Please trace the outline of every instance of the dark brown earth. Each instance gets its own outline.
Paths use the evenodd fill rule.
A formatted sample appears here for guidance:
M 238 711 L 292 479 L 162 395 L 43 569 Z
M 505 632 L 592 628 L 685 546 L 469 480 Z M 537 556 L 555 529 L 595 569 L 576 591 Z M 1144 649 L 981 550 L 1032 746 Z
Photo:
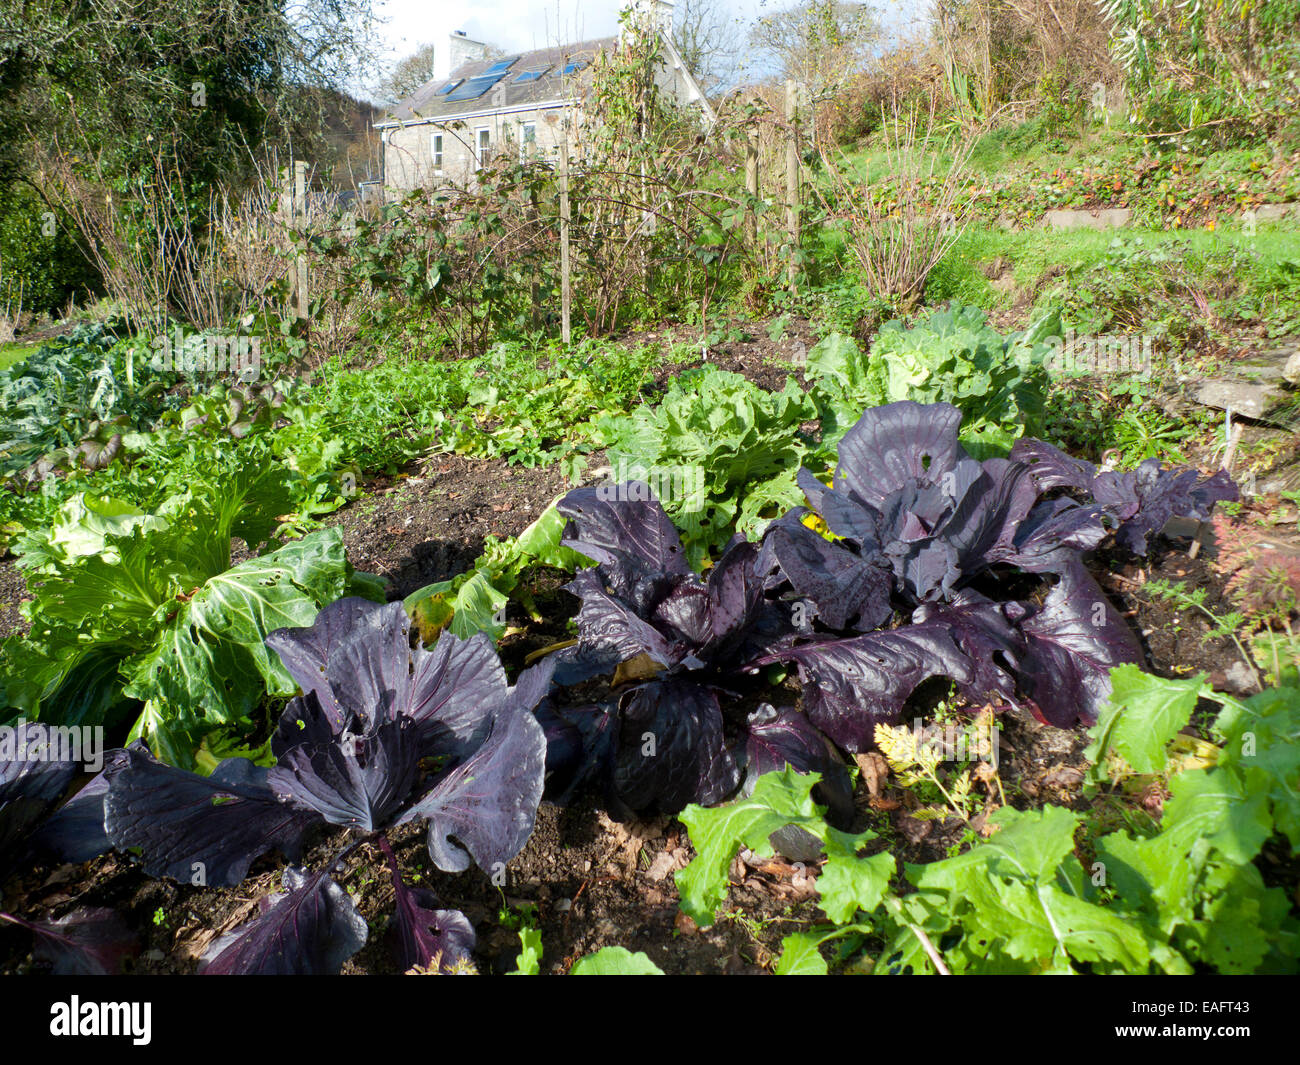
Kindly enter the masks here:
M 404 597 L 428 584 L 447 579 L 471 567 L 483 549 L 487 535 L 505 538 L 518 535 L 569 487 L 558 468 L 534 469 L 508 465 L 502 460 L 477 460 L 455 455 L 437 455 L 426 461 L 412 474 L 361 485 L 363 496 L 334 515 L 333 522 L 342 528 L 350 559 L 358 570 L 379 574 L 392 582 L 391 597 Z
M 13 632 L 26 632 L 30 627 L 21 614 L 21 605 L 28 597 L 26 583 L 12 556 L 0 560 L 0 633 L 7 635 Z
M 673 819 L 621 825 L 609 820 L 596 796 L 582 794 L 566 808 L 543 802 L 532 839 L 509 867 L 507 884 L 500 890 L 478 869 L 450 877 L 432 868 L 421 832 L 410 825 L 391 834 L 407 879 L 432 888 L 446 906 L 463 910 L 477 929 L 479 971 L 504 972 L 512 968 L 519 948 L 517 933 L 502 923 L 502 912 L 534 906 L 543 941 L 542 972 L 564 973 L 576 959 L 606 945 L 641 950 L 668 973 L 762 973 L 770 970 L 784 936 L 818 922 L 814 891 L 801 870 L 781 859 L 734 863 L 731 895 L 717 924 L 703 931 L 678 912 L 673 874 L 693 855 L 683 826 Z M 567 486 L 558 471 L 511 467 L 504 463 L 443 455 L 430 458 L 407 475 L 362 485 L 363 494 L 330 519 L 340 526 L 356 568 L 389 577 L 393 599 L 464 570 L 477 557 L 487 536 L 516 536 Z M 4 884 L 3 906 L 28 918 L 60 917 L 77 906 L 107 906 L 118 910 L 143 941 L 132 970 L 146 973 L 191 972 L 212 939 L 254 916 L 259 899 L 278 889 L 282 862 L 264 857 L 237 889 L 196 888 L 144 877 L 125 856 L 109 855 L 81 866 L 36 865 Z M 1203 639 L 1209 625 L 1200 617 L 1153 601 L 1142 589 L 1150 575 L 1208 588 L 1207 606 L 1226 612 L 1222 580 L 1205 558 L 1188 558 L 1189 541 L 1163 541 L 1147 568 L 1100 558 L 1093 567 L 1108 594 L 1141 635 L 1151 670 L 1168 677 L 1203 670 L 1219 681 L 1238 657 L 1230 640 Z M 1082 805 L 1085 735 L 1044 726 L 1026 714 L 1011 711 L 1002 717 L 999 780 L 1007 800 L 1016 805 Z M 871 827 L 902 862 L 934 861 L 959 844 L 968 828 L 962 821 L 914 818 L 916 796 L 860 757 L 856 829 Z M 379 849 L 369 843 L 353 853 L 335 876 L 371 923 L 371 942 L 344 967 L 346 973 L 388 973 L 396 971 L 384 938 L 394 894 Z M 561 638 L 575 605 L 551 572 L 529 577 L 546 622 L 512 616 L 513 631 L 502 642 L 503 660 L 515 671 L 529 652 Z M 709 359 L 772 389 L 782 386 L 793 343 L 772 341 L 755 325 L 752 341 L 720 345 Z M 39 971 L 27 932 L 0 924 L 0 973 Z M 0 630 L 12 631 L 24 587 L 9 559 L 0 565 Z M 342 849 L 346 834 L 336 831 L 310 848 L 302 864 L 314 869 Z M 994 785 L 975 789 L 992 800 Z
M 725 338 L 708 345 L 702 340 L 699 327 L 667 326 L 652 330 L 629 333 L 619 340 L 630 346 L 658 343 L 690 345 L 698 354 L 682 362 L 662 366 L 654 376 L 654 392 L 662 392 L 672 378 L 684 370 L 709 364 L 718 368 L 743 375 L 752 382 L 770 391 L 779 391 L 784 386 L 787 376 L 794 376 L 798 383 L 806 385 L 806 380 L 798 369 L 799 362 L 819 339 L 809 320 L 790 316 L 777 340 L 769 334 L 768 322 L 734 322 L 719 331 L 717 322 L 709 330 L 725 333 Z

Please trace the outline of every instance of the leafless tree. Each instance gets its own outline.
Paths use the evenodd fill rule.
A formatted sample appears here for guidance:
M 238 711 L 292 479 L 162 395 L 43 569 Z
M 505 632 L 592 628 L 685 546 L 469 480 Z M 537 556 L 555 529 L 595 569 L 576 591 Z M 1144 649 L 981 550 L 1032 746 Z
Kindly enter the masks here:
M 677 5 L 674 23 L 673 40 L 687 67 L 706 91 L 728 86 L 735 78 L 740 67 L 744 30 L 739 19 L 730 12 L 724 0 L 685 0 Z
M 394 63 L 387 76 L 379 85 L 379 94 L 389 103 L 396 103 L 412 95 L 422 86 L 435 77 L 436 57 L 437 46 L 433 43 L 425 43 L 418 46 L 415 51 Z M 503 58 L 507 52 L 495 45 L 487 44 L 484 49 L 484 58 L 491 59 Z
M 394 103 L 407 98 L 435 76 L 436 46 L 432 43 L 426 43 L 421 45 L 412 53 L 396 62 L 380 87 L 380 92 L 387 101 Z
M 749 43 L 777 65 L 783 77 L 792 78 L 805 86 L 815 99 L 823 97 L 844 81 L 867 68 L 871 60 L 873 46 L 880 36 L 880 27 L 874 9 L 865 3 L 842 0 L 804 0 L 794 6 L 759 16 L 751 26 Z

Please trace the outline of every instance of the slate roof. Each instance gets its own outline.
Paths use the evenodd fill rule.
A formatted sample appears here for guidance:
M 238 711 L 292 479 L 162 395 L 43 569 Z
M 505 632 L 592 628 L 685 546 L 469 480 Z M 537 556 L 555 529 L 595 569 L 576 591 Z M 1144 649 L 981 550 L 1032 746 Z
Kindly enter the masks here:
M 585 61 L 587 65 L 600 53 L 615 48 L 618 37 L 607 37 L 584 42 L 540 49 L 498 59 L 475 60 L 461 65 L 447 78 L 428 81 L 408 98 L 395 105 L 377 126 L 490 111 L 567 98 L 573 91 L 573 78 L 582 76 L 581 70 L 567 76 L 562 72 L 569 63 Z M 505 61 L 512 61 L 496 81 L 487 72 Z M 542 71 L 539 77 L 519 81 L 521 74 Z M 451 92 L 444 91 L 450 85 L 456 86 Z

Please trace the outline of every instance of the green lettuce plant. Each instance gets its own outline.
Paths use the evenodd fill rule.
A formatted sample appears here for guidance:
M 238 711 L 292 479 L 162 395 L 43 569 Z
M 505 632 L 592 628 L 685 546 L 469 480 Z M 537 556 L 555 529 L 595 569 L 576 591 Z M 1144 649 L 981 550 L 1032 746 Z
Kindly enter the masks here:
M 657 406 L 644 406 L 625 417 L 608 417 L 600 421 L 615 481 L 643 480 L 657 488 L 656 495 L 681 533 L 689 562 L 698 570 L 708 555 L 721 550 L 736 531 L 756 537 L 767 523 L 804 499 L 794 480 L 800 466 L 811 463 L 815 444 L 801 429 L 818 416 L 813 400 L 790 378 L 780 392 L 769 393 L 735 373 L 707 366 L 679 374 Z
M 205 483 L 173 496 L 149 512 L 118 499 L 81 495 L 63 507 L 42 549 L 20 556 L 34 596 L 23 608 L 32 630 L 9 637 L 0 648 L 0 701 L 11 710 L 53 724 L 115 726 L 134 718 L 128 737 L 147 740 L 169 763 L 189 767 L 208 734 L 219 731 L 241 736 L 253 731 L 255 712 L 266 697 L 292 695 L 297 686 L 262 641 L 275 629 L 309 625 L 321 607 L 352 591 L 382 599 L 377 580 L 353 575 L 338 528 L 316 532 L 261 556 L 231 566 L 232 535 L 257 545 L 267 539 L 274 519 L 263 510 L 259 480 L 245 478 L 218 489 Z
M 1004 336 L 990 325 L 981 309 L 953 303 L 948 308 L 926 312 L 909 327 L 897 320 L 884 323 L 865 357 L 853 339 L 835 332 L 809 350 L 805 372 L 812 381 L 822 421 L 822 443 L 833 447 L 866 409 L 904 400 L 950 403 L 963 412 L 962 444 L 976 459 L 1003 455 L 1020 436 L 1040 433 L 1047 360 L 1053 349 L 1051 338 L 1060 336 L 1060 318 L 1052 314 L 1033 324 L 1028 331 Z

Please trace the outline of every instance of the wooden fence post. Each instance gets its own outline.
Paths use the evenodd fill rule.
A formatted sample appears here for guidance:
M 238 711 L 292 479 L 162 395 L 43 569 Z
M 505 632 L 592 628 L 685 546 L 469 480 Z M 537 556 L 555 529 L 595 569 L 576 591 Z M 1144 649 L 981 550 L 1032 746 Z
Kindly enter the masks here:
M 795 80 L 787 80 L 785 85 L 786 149 L 786 225 L 790 248 L 787 270 L 788 285 L 792 295 L 796 293 L 796 285 L 798 273 L 798 254 L 801 244 L 799 205 L 800 201 L 800 166 L 798 129 L 799 93 Z
M 304 161 L 295 161 L 295 205 L 300 233 L 305 232 L 308 220 L 307 197 L 307 178 L 308 164 Z M 297 303 L 296 312 L 299 319 L 305 321 L 309 315 L 308 265 L 305 254 L 299 254 L 296 263 L 296 285 Z
M 746 190 L 750 198 L 750 202 L 747 207 L 747 219 L 746 223 L 748 243 L 751 253 L 757 248 L 757 224 L 755 203 L 759 194 L 759 132 L 757 126 L 751 122 L 747 129 L 746 162 Z
M 559 164 L 560 225 L 562 292 L 562 340 L 566 347 L 571 343 L 571 274 L 570 251 L 570 207 L 568 182 L 569 172 L 568 143 L 567 139 L 561 142 Z
M 282 170 L 280 213 L 281 221 L 296 238 L 306 229 L 307 215 L 306 190 L 307 162 L 294 160 L 290 166 Z M 290 264 L 288 274 L 287 313 L 300 320 L 306 320 L 308 316 L 308 273 L 306 256 L 301 253 L 295 253 Z

